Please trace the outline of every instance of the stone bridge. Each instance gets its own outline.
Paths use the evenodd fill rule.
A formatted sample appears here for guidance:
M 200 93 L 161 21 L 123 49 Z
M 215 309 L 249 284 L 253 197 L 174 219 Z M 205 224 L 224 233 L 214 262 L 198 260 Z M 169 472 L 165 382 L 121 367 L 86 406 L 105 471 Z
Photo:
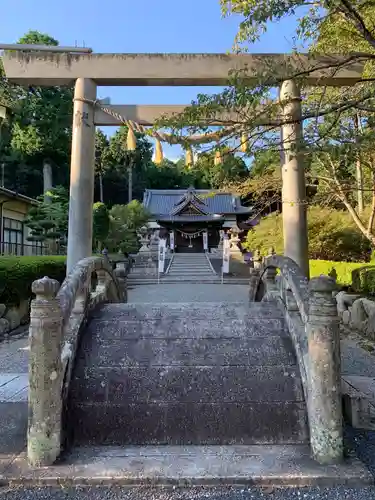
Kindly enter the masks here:
M 334 475 L 364 473 L 358 463 L 344 461 L 340 379 L 340 342 L 336 302 L 333 296 L 335 280 L 323 276 L 309 281 L 291 259 L 274 255 L 266 259 L 263 267 L 252 272 L 247 299 L 242 301 L 234 296 L 224 302 L 193 301 L 148 303 L 127 303 L 125 268 L 114 270 L 103 258 L 87 258 L 77 264 L 61 286 L 47 276 L 33 283 L 33 291 L 37 297 L 32 301 L 30 335 L 28 459 L 31 468 L 50 466 L 62 455 L 72 450 L 114 450 L 138 455 L 142 445 L 143 456 L 173 453 L 189 452 L 216 453 L 218 444 L 227 453 L 267 453 L 288 469 L 291 460 L 314 460 L 320 475 L 323 466 L 334 468 Z M 159 473 L 167 480 L 168 473 L 159 471 L 156 459 L 155 470 L 149 469 L 150 480 L 155 480 Z

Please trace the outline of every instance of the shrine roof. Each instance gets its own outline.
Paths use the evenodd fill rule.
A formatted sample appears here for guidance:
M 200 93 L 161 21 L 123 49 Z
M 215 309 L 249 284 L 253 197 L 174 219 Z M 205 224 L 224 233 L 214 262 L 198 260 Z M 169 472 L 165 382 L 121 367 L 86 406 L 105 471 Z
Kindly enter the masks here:
M 160 215 L 162 216 L 157 216 L 157 220 L 161 222 L 182 222 L 180 223 L 189 222 L 223 222 L 225 219 L 225 217 L 218 215 L 196 215 L 166 216 Z
M 181 209 L 186 208 L 187 201 L 190 200 L 193 206 L 201 211 L 201 215 L 184 215 L 191 220 L 199 220 L 203 221 L 205 217 L 211 220 L 218 220 L 218 216 L 223 215 L 233 215 L 250 213 L 251 209 L 241 205 L 240 197 L 231 193 L 214 190 L 203 190 L 188 188 L 190 189 L 162 190 L 146 190 L 144 194 L 143 205 L 154 217 L 160 220 L 181 220 L 183 214 L 179 215 L 178 207 L 181 206 Z

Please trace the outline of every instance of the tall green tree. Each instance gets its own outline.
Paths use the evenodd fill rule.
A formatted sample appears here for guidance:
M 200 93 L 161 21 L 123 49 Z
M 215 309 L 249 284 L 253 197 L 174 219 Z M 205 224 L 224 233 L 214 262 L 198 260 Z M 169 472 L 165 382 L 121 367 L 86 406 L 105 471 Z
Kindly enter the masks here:
M 132 188 L 133 198 L 140 200 L 146 187 L 147 170 L 152 162 L 152 145 L 146 136 L 136 133 L 137 139 L 136 151 L 127 151 L 127 138 L 128 128 L 124 126 L 119 128 L 109 141 L 108 154 L 108 167 L 103 178 L 104 192 L 111 192 L 111 203 L 106 203 L 110 206 L 114 204 L 122 204 L 128 200 L 129 167 L 132 169 Z
M 13 99 L 16 103 L 14 107 L 14 118 L 10 142 L 11 156 L 21 165 L 27 165 L 32 178 L 26 178 L 28 195 L 35 197 L 43 191 L 42 182 L 43 163 L 47 162 L 53 165 L 53 181 L 55 185 L 68 185 L 73 103 L 73 89 L 65 87 L 33 87 L 25 88 L 18 86 L 12 86 Z M 24 44 L 37 44 L 57 46 L 59 41 L 46 34 L 31 30 L 22 37 L 17 43 Z M 12 178 L 12 188 L 24 191 L 26 186 L 17 184 L 17 179 Z
M 105 134 L 99 129 L 97 128 L 95 138 L 95 191 L 99 193 L 99 199 L 101 203 L 104 203 L 104 189 L 103 180 L 106 172 L 109 167 L 110 163 L 109 152 L 109 141 Z
M 105 204 L 100 202 L 98 202 L 93 205 L 93 233 L 94 247 L 100 252 L 102 248 L 104 243 L 108 236 L 110 224 L 109 212 Z

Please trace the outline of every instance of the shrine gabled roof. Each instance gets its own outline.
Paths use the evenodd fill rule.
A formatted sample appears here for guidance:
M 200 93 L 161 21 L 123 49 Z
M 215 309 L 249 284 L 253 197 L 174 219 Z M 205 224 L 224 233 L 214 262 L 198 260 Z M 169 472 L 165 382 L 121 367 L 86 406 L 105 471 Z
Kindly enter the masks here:
M 241 205 L 240 197 L 231 193 L 214 190 L 194 190 L 195 197 L 202 201 L 205 205 L 200 205 L 201 211 L 207 215 L 215 215 L 244 214 L 249 213 L 251 209 Z M 154 217 L 163 216 L 164 220 L 171 219 L 176 211 L 177 205 L 182 202 L 183 198 L 187 195 L 189 189 L 178 189 L 174 190 L 146 190 L 144 194 L 143 205 Z
M 193 188 L 189 188 L 185 193 L 174 205 L 174 206 L 170 212 L 171 216 L 181 215 L 184 210 L 190 206 L 200 215 L 208 215 L 207 208 L 205 201 L 197 196 Z
M 191 222 L 223 222 L 225 219 L 225 217 L 216 214 L 214 215 L 180 215 L 172 216 L 168 215 L 164 216 L 165 215 L 160 215 L 157 217 L 157 221 L 162 222 L 178 222 L 182 223 Z

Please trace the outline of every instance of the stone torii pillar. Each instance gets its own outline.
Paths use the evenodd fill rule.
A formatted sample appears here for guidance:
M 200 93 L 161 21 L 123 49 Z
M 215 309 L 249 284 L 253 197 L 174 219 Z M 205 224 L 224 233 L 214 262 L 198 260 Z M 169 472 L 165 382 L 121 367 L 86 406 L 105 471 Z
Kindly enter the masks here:
M 280 87 L 280 102 L 282 107 L 284 119 L 294 121 L 282 126 L 281 135 L 283 147 L 282 176 L 282 211 L 283 223 L 284 255 L 291 258 L 298 264 L 305 275 L 309 278 L 308 243 L 307 220 L 306 187 L 303 157 L 299 149 L 303 138 L 301 99 L 300 91 L 294 80 L 287 80 Z
M 93 214 L 94 181 L 95 141 L 94 106 L 90 101 L 95 101 L 97 86 L 93 80 L 86 78 L 78 78 L 75 85 L 73 119 L 70 183 L 69 218 L 68 237 L 67 264 L 67 272 L 68 274 L 79 260 L 92 255 L 92 236 Z

